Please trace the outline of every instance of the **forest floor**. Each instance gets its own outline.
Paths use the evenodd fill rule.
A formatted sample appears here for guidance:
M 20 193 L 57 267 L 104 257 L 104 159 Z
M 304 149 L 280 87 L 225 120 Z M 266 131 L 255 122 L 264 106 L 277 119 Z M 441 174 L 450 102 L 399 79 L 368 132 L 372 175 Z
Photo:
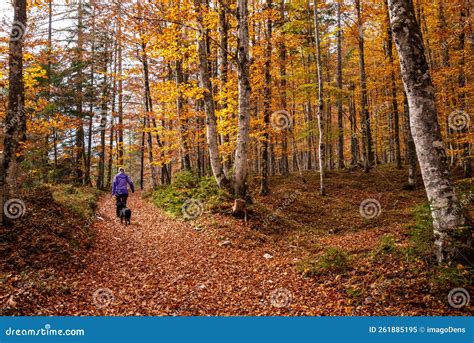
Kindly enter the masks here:
M 133 210 L 132 224 L 126 227 L 115 217 L 113 200 L 110 195 L 101 197 L 95 217 L 90 219 L 91 246 L 80 250 L 87 237 L 78 237 L 77 257 L 59 260 L 51 254 L 46 261 L 28 261 L 28 268 L 8 255 L 6 259 L 9 270 L 2 279 L 2 314 L 14 315 L 366 315 L 471 315 L 474 309 L 472 305 L 457 310 L 448 304 L 447 295 L 451 288 L 466 285 L 445 283 L 429 268 L 426 260 L 409 256 L 409 232 L 415 225 L 413 208 L 425 201 L 424 190 L 401 191 L 405 178 L 404 172 L 380 169 L 367 175 L 357 170 L 328 173 L 326 197 L 318 195 L 318 174 L 305 174 L 306 184 L 295 176 L 286 179 L 274 178 L 271 183 L 271 195 L 265 198 L 254 196 L 247 223 L 224 213 L 205 213 L 194 221 L 174 220 L 136 193 L 130 196 L 128 205 Z M 343 257 L 338 271 L 313 270 L 327 247 L 334 247 Z M 375 218 L 367 219 L 360 215 L 360 203 L 366 199 L 377 199 L 382 209 Z M 71 217 L 67 211 L 58 214 L 56 209 L 50 211 L 56 222 L 67 222 Z M 458 266 L 458 274 L 463 275 L 465 266 Z M 25 244 L 29 237 L 25 237 L 16 243 Z M 42 268 L 34 268 L 36 262 Z

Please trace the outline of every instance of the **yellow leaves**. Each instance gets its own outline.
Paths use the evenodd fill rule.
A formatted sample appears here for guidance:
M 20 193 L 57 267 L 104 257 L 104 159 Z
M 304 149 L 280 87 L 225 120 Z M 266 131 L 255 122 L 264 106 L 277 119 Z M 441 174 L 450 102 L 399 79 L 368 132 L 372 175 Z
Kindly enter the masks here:
M 36 8 L 40 8 L 45 6 L 50 2 L 47 0 L 29 0 L 27 3 L 28 7 Z M 65 0 L 66 2 L 67 3 L 73 0 Z
M 191 3 L 188 3 L 184 2 L 179 4 L 179 7 L 175 4 L 170 4 L 170 5 L 166 7 L 166 19 L 170 21 L 172 23 L 182 23 L 184 19 L 188 18 L 193 15 L 192 14 L 193 10 L 191 7 Z M 179 24 L 174 24 L 177 25 Z
M 213 11 L 207 11 L 203 17 L 203 23 L 204 27 L 210 30 L 216 30 L 218 26 L 219 22 L 219 17 L 217 12 Z
M 184 85 L 183 90 L 183 95 L 188 98 L 195 99 L 201 99 L 202 97 L 203 92 L 202 90 L 197 83 L 198 82 L 193 82 L 192 84 L 188 84 Z
M 37 79 L 40 78 L 46 77 L 46 70 L 41 67 L 42 66 L 36 65 L 32 65 L 34 66 L 28 67 L 26 68 L 24 74 L 24 80 L 26 89 L 30 89 L 33 88 L 38 85 L 38 83 Z

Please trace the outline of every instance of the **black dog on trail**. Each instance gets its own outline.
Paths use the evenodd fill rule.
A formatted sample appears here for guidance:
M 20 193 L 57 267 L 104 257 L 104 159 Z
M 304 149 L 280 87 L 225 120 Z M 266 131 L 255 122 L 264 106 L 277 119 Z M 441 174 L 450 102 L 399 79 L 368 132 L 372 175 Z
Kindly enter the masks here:
M 131 217 L 131 209 L 125 206 L 125 204 L 121 201 L 117 204 L 118 210 L 119 208 L 120 220 L 122 224 L 124 220 L 126 226 L 130 225 Z

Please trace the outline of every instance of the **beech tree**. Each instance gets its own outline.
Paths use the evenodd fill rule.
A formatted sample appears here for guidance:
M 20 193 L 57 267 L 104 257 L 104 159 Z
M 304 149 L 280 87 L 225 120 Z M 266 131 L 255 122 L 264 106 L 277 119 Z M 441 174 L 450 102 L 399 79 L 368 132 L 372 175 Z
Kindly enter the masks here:
M 109 87 L 108 76 L 107 76 L 109 60 L 110 55 L 109 50 L 109 36 L 104 36 L 102 41 L 103 45 L 103 50 L 101 58 L 103 78 L 102 80 L 101 87 L 102 94 L 101 101 L 101 108 L 100 131 L 100 140 L 98 169 L 97 186 L 98 189 L 105 189 L 105 167 L 106 145 L 106 133 L 107 117 L 109 97 Z
M 243 199 L 245 198 L 247 189 L 246 183 L 248 171 L 248 152 L 250 121 L 250 95 L 249 66 L 250 62 L 249 57 L 249 41 L 248 18 L 248 5 L 247 0 L 237 0 L 238 39 L 237 56 L 238 74 L 238 129 L 236 147 L 234 169 L 234 192 L 236 197 Z
M 435 94 L 423 43 L 420 27 L 416 19 L 413 4 L 410 0 L 388 0 L 391 26 L 400 61 L 402 77 L 407 96 L 410 114 L 410 124 L 427 196 L 430 203 L 433 221 L 435 254 L 439 262 L 461 259 L 467 254 L 466 250 L 472 249 L 472 228 L 468 227 L 466 217 L 460 207 L 457 196 L 449 179 L 449 171 L 445 146 L 442 140 L 435 101 Z
M 117 93 L 118 91 L 118 114 L 117 133 L 118 143 L 117 141 L 118 159 L 118 165 L 123 167 L 124 163 L 124 140 L 123 119 L 124 115 L 123 94 L 123 45 L 122 20 L 121 16 L 122 14 L 122 7 L 121 2 L 116 2 L 117 26 L 118 26 L 117 33 L 117 62 L 118 74 L 117 78 L 118 86 Z
M 84 183 L 85 153 L 84 147 L 83 106 L 84 94 L 83 90 L 84 76 L 83 68 L 84 60 L 84 33 L 83 14 L 84 12 L 82 0 L 79 0 L 78 5 L 77 33 L 76 52 L 76 66 L 77 70 L 76 75 L 76 105 L 76 118 L 77 124 L 75 142 L 75 158 L 76 180 L 77 183 Z
M 343 94 L 342 96 L 343 88 L 342 61 L 342 37 L 341 14 L 341 0 L 337 0 L 337 64 L 337 85 L 338 89 L 337 102 L 337 125 L 338 131 L 337 138 L 338 136 L 337 151 L 337 164 L 338 168 L 344 168 L 344 137 L 343 114 Z
M 360 116 L 362 135 L 362 148 L 364 160 L 364 169 L 367 173 L 374 162 L 374 156 L 372 136 L 370 114 L 369 115 L 366 73 L 365 58 L 365 42 L 364 33 L 366 29 L 362 17 L 361 0 L 355 0 L 356 13 L 357 17 L 358 39 L 359 62 L 360 84 L 360 95 L 361 117 Z
M 315 2 L 313 6 L 314 6 L 314 21 L 315 29 L 316 51 L 317 74 L 318 86 L 318 117 L 319 139 L 319 156 L 318 154 L 319 160 L 320 186 L 320 194 L 325 195 L 324 175 L 325 173 L 325 145 L 324 122 L 323 118 L 324 110 L 324 101 L 323 94 L 324 96 L 322 73 L 321 45 L 320 41 L 319 22 L 319 15 L 318 2 Z
M 197 45 L 198 51 L 199 64 L 200 82 L 203 89 L 203 94 L 206 116 L 206 123 L 207 141 L 209 150 L 210 162 L 213 174 L 219 187 L 227 186 L 228 182 L 224 173 L 223 167 L 220 160 L 218 146 L 217 121 L 215 111 L 215 106 L 213 98 L 213 94 L 208 62 L 208 51 L 201 10 L 204 6 L 201 0 L 194 0 L 194 4 L 197 15 L 197 20 L 199 28 Z
M 287 83 L 286 76 L 287 78 L 287 60 L 286 37 L 284 33 L 285 32 L 281 32 L 281 38 L 278 47 L 279 71 L 280 79 L 279 83 L 280 87 L 280 100 L 282 109 L 286 111 L 288 102 L 286 93 Z M 281 135 L 281 157 L 280 166 L 282 175 L 287 176 L 289 172 L 288 149 L 288 129 L 283 129 Z M 280 27 L 285 24 L 286 17 L 285 12 L 285 0 L 281 0 L 280 7 L 280 18 L 279 23 Z
M 270 141 L 269 130 L 271 111 L 271 98 L 272 94 L 271 89 L 272 85 L 271 70 L 272 62 L 271 64 L 272 48 L 272 20 L 268 17 L 266 25 L 266 33 L 265 60 L 264 73 L 265 77 L 264 98 L 264 131 L 263 135 L 262 162 L 261 174 L 260 195 L 267 195 L 269 192 L 269 172 L 270 166 L 269 155 L 270 151 L 269 149 Z M 266 3 L 268 14 L 270 17 L 272 8 L 272 0 L 267 0 Z
M 24 108 L 25 100 L 25 93 L 23 75 L 23 54 L 24 38 L 27 22 L 27 5 L 26 0 L 14 0 L 14 18 L 9 41 L 9 56 L 8 60 L 9 70 L 9 80 L 8 103 L 5 119 L 5 129 L 3 141 L 3 153 L 1 157 L 0 171 L 1 213 L 1 222 L 5 224 L 6 220 L 3 209 L 4 204 L 9 198 L 13 190 L 16 190 L 15 168 L 20 141 L 25 134 L 26 122 L 26 116 Z
M 393 128 L 393 131 L 389 139 L 391 144 L 394 148 L 394 158 L 396 166 L 399 170 L 402 167 L 401 164 L 402 163 L 401 158 L 399 126 L 399 115 L 397 97 L 397 90 L 394 61 L 393 54 L 393 40 L 392 33 L 389 22 L 389 17 L 387 0 L 385 0 L 384 3 L 386 12 L 387 20 L 387 27 L 386 54 L 388 59 L 390 71 L 390 85 L 391 107 L 390 123 Z

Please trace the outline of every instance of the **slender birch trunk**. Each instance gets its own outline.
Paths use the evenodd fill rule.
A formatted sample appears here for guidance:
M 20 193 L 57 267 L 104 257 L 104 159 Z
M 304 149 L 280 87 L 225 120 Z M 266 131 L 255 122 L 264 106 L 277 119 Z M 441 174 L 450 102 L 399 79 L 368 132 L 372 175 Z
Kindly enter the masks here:
M 320 41 L 319 22 L 319 18 L 318 1 L 315 1 L 314 6 L 314 23 L 315 29 L 316 51 L 317 68 L 318 90 L 318 117 L 319 139 L 319 161 L 320 183 L 320 194 L 325 196 L 325 186 L 324 182 L 325 172 L 325 140 L 323 116 L 324 114 L 324 107 L 322 70 L 321 51 Z

